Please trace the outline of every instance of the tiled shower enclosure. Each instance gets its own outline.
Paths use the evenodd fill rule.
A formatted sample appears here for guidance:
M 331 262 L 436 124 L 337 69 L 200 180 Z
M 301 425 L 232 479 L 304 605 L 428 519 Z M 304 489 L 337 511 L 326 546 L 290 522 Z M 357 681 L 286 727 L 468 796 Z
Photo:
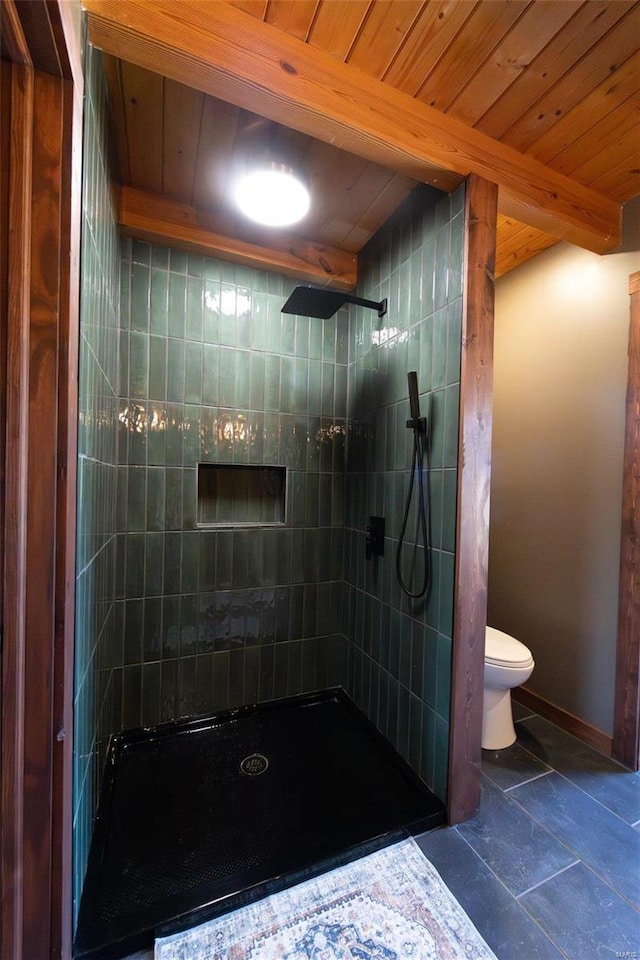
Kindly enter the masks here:
M 349 306 L 327 321 L 280 314 L 295 280 L 118 236 L 109 194 L 106 91 L 99 53 L 90 50 L 87 58 L 81 366 L 78 609 L 76 676 L 75 875 L 77 901 L 83 880 L 98 782 L 109 735 L 119 730 L 341 684 L 441 798 L 446 791 L 456 494 L 463 232 L 463 188 L 450 196 L 419 187 L 360 255 L 359 296 L 390 301 L 382 321 L 374 311 Z M 394 581 L 395 551 L 408 484 L 411 448 L 406 373 L 417 370 L 423 409 L 430 423 L 432 584 L 426 601 L 408 602 Z M 197 511 L 198 464 L 257 465 L 286 468 L 284 523 L 201 525 L 212 517 Z M 385 558 L 365 561 L 365 530 L 370 514 L 386 517 Z

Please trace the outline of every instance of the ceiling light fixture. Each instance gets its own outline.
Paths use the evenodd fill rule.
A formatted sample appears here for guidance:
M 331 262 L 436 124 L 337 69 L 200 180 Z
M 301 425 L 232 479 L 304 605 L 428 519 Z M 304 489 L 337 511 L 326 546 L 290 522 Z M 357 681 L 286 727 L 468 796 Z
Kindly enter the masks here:
M 288 164 L 263 159 L 254 165 L 248 164 L 245 172 L 237 178 L 233 191 L 234 199 L 241 211 L 253 221 L 266 226 L 277 227 L 288 226 L 301 220 L 307 213 L 310 207 L 310 198 L 309 191 L 300 178 Z

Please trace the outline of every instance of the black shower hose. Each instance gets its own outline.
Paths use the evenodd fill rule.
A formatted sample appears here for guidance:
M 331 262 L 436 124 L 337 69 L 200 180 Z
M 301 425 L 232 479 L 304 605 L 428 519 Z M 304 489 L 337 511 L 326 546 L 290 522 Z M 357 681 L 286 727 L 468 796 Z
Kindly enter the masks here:
M 417 424 L 413 429 L 413 453 L 410 480 L 403 521 L 396 554 L 396 573 L 399 584 L 403 592 L 412 599 L 417 599 L 423 596 L 429 588 L 431 572 L 428 513 L 428 490 L 425 498 L 424 483 L 424 469 L 423 464 L 427 455 L 426 428 L 422 431 Z M 411 505 L 411 501 L 416 473 L 418 477 L 418 504 L 420 528 L 424 550 L 424 573 L 421 587 L 417 592 L 413 592 L 405 582 L 402 573 L 401 557 Z M 427 462 L 427 487 L 429 466 Z

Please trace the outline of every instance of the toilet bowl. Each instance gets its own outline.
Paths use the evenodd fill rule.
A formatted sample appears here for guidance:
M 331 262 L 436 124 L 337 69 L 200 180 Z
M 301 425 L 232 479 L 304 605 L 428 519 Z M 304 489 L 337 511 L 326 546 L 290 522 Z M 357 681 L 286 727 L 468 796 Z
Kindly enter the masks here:
M 530 651 L 525 645 L 513 637 L 487 625 L 485 635 L 484 695 L 482 731 L 482 748 L 488 750 L 499 750 L 510 746 L 517 739 L 512 717 L 511 689 L 526 682 L 533 671 L 534 661 Z

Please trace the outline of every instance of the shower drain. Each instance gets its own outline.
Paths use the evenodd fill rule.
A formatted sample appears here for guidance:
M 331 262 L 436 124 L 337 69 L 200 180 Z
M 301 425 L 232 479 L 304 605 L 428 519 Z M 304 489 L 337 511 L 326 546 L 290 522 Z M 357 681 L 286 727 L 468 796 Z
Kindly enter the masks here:
M 240 764 L 240 769 L 243 774 L 250 776 L 257 776 L 265 772 L 269 766 L 269 762 L 266 757 L 257 753 L 255 753 L 244 758 Z

